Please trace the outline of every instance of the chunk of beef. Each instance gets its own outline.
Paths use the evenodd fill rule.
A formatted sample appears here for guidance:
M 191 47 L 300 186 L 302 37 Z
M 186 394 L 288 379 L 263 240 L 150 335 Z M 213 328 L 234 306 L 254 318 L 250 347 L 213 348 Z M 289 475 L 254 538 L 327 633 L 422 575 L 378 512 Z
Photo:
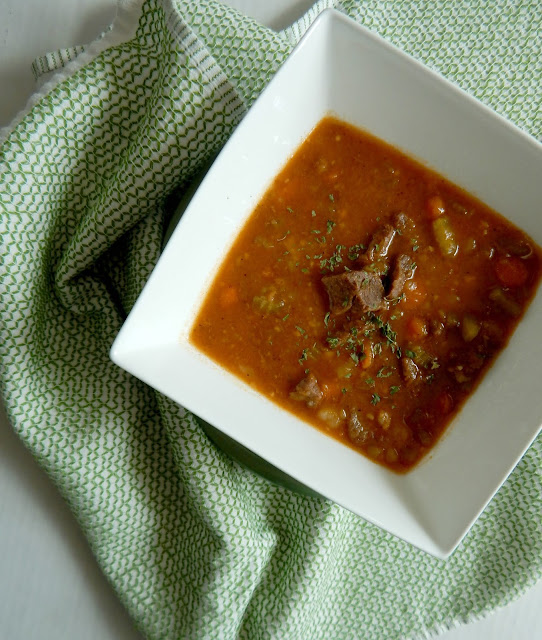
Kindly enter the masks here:
M 507 254 L 519 257 L 525 259 L 531 256 L 533 252 L 532 246 L 522 238 L 514 237 L 507 234 L 497 239 L 497 246 Z
M 394 217 L 394 224 L 396 229 L 401 233 L 408 233 L 414 230 L 415 225 L 412 219 L 402 212 L 398 212 Z
M 297 384 L 294 391 L 289 394 L 292 399 L 306 403 L 308 407 L 316 407 L 322 399 L 323 394 L 318 385 L 316 376 L 311 372 Z
M 374 233 L 366 252 L 361 258 L 363 264 L 368 264 L 376 262 L 381 258 L 385 258 L 396 233 L 394 227 L 389 224 L 385 224 L 377 229 Z
M 369 432 L 365 430 L 359 418 L 358 411 L 355 409 L 349 412 L 347 430 L 348 436 L 352 443 L 357 445 L 361 445 L 365 443 L 368 438 Z
M 322 282 L 328 294 L 331 312 L 338 315 L 346 312 L 355 306 L 356 311 L 362 312 L 380 309 L 384 303 L 384 288 L 379 275 L 361 270 L 357 270 L 334 275 L 324 276 Z
M 365 273 L 360 271 L 351 271 L 340 274 L 327 276 L 322 277 L 322 283 L 325 288 L 329 298 L 330 311 L 335 314 L 340 314 L 344 313 L 350 309 L 352 305 L 353 299 L 362 282 Z
M 412 384 L 416 382 L 420 379 L 420 371 L 417 365 L 411 358 L 403 357 L 401 360 L 401 366 L 403 378 L 407 386 Z
M 385 305 L 384 294 L 384 287 L 381 278 L 376 274 L 367 272 L 361 286 L 357 291 L 353 303 L 354 310 L 359 313 L 364 313 L 368 311 L 375 311 L 380 309 Z
M 391 300 L 398 298 L 401 294 L 406 281 L 411 277 L 413 269 L 412 268 L 412 261 L 410 257 L 404 254 L 400 254 L 395 261 L 391 278 L 391 283 L 387 298 Z

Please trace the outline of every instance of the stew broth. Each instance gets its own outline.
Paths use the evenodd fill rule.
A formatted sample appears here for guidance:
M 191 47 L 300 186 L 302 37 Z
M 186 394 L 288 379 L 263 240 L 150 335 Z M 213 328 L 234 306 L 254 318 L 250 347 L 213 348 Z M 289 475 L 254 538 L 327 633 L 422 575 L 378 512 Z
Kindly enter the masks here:
M 450 182 L 381 141 L 334 118 L 325 118 L 318 124 L 271 185 L 242 230 L 216 276 L 192 328 L 190 340 L 201 351 L 284 408 L 380 464 L 400 473 L 409 470 L 431 449 L 507 341 L 534 294 L 541 277 L 541 252 L 532 240 L 498 214 Z

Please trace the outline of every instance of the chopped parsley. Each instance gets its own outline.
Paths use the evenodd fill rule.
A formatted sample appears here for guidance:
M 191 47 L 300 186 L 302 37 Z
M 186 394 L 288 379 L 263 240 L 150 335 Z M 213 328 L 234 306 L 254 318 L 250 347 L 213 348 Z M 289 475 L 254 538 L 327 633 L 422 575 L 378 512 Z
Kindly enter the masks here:
M 373 393 L 372 395 L 371 402 L 372 405 L 375 405 L 379 403 L 381 399 L 379 395 L 377 393 Z
M 330 316 L 330 312 L 329 311 L 325 314 L 324 319 L 324 325 L 327 327 L 329 323 Z
M 302 352 L 301 356 L 298 361 L 301 364 L 305 361 L 307 360 L 307 350 L 306 348 L 302 350 Z
M 327 223 L 327 232 L 328 234 L 331 233 L 331 232 L 336 225 L 336 222 L 332 221 L 333 220 L 328 220 Z
M 381 332 L 383 336 L 387 339 L 388 343 L 396 345 L 396 339 L 397 335 L 395 331 L 392 330 L 390 325 L 387 321 L 381 328 Z
M 329 200 L 332 202 L 334 202 L 334 196 L 331 192 L 329 195 Z
M 416 353 L 414 351 L 407 349 L 405 349 L 405 353 L 406 357 L 413 359 L 417 358 L 416 357 Z
M 348 253 L 347 255 L 348 259 L 353 261 L 357 259 L 365 248 L 363 244 L 355 244 L 349 248 Z
M 357 349 L 357 343 L 352 336 L 349 336 L 346 341 L 345 345 L 347 350 L 353 351 Z
M 394 368 L 395 367 L 388 366 L 384 366 L 379 369 L 379 370 L 376 375 L 379 378 L 386 378 L 391 376 L 393 372 Z
M 282 321 L 286 321 L 289 317 L 290 314 L 289 313 L 285 315 L 282 319 Z
M 388 345 L 391 349 L 394 354 L 397 350 L 400 358 L 400 350 L 397 344 L 397 335 L 395 331 L 393 331 L 389 322 L 385 322 L 377 315 L 371 312 L 369 315 L 370 320 L 378 327 L 381 333 L 386 340 Z
M 328 336 L 327 338 L 326 336 L 326 341 L 329 347 L 332 349 L 336 348 L 340 343 L 340 339 L 336 337 Z
M 327 270 L 332 271 L 342 262 L 342 251 L 347 248 L 342 244 L 337 244 L 334 253 L 328 258 L 320 261 L 320 267 L 323 271 Z
M 370 386 L 374 386 L 375 382 L 373 378 L 371 377 L 369 377 L 365 379 L 365 383 Z
M 291 207 L 287 207 L 287 211 L 290 213 L 294 213 L 294 211 Z
M 400 391 L 400 387 L 398 386 L 390 386 L 389 393 L 390 391 L 390 395 L 394 395 Z

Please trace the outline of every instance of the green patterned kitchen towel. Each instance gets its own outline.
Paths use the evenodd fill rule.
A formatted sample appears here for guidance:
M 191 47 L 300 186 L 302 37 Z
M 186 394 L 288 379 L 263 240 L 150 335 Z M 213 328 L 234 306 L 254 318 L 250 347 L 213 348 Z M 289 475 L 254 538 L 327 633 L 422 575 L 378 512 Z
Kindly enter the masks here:
M 58 486 L 86 534 L 98 562 L 143 633 L 154 639 L 392 640 L 427 637 L 455 624 L 481 616 L 514 599 L 542 575 L 541 438 L 528 452 L 450 560 L 438 561 L 324 499 L 302 496 L 272 485 L 235 463 L 209 442 L 192 416 L 109 362 L 108 349 L 158 258 L 168 212 L 195 172 L 219 149 L 319 11 L 332 4 L 459 85 L 536 137 L 542 135 L 542 8 L 538 0 L 432 0 L 368 0 L 320 3 L 286 32 L 275 33 L 212 0 L 147 0 L 122 3 L 113 29 L 85 50 L 53 57 L 37 71 L 65 64 L 5 135 L 0 151 L 0 223 L 1 253 L 0 342 L 2 390 L 14 429 Z

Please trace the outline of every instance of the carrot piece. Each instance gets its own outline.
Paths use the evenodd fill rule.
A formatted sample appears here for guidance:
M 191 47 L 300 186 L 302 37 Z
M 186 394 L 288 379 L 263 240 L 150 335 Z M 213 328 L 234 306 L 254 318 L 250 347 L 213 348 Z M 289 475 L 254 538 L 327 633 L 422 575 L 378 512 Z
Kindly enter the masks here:
M 445 211 L 445 207 L 443 199 L 440 196 L 436 195 L 429 198 L 426 203 L 426 208 L 429 219 L 433 221 L 443 215 Z
M 413 316 L 408 320 L 407 325 L 407 332 L 410 339 L 415 340 L 423 337 L 427 335 L 428 331 L 426 323 L 423 319 L 419 317 Z
M 365 347 L 365 343 L 363 343 L 363 348 L 365 356 L 360 362 L 360 364 L 361 368 L 365 370 L 371 367 L 371 366 L 373 362 L 373 355 L 371 349 Z
M 223 307 L 227 307 L 233 305 L 238 299 L 238 295 L 237 290 L 234 286 L 229 286 L 222 290 L 220 297 L 220 302 Z
M 514 256 L 499 258 L 495 265 L 495 274 L 502 285 L 506 287 L 519 287 L 526 283 L 529 273 L 528 269 L 524 262 L 519 258 Z

